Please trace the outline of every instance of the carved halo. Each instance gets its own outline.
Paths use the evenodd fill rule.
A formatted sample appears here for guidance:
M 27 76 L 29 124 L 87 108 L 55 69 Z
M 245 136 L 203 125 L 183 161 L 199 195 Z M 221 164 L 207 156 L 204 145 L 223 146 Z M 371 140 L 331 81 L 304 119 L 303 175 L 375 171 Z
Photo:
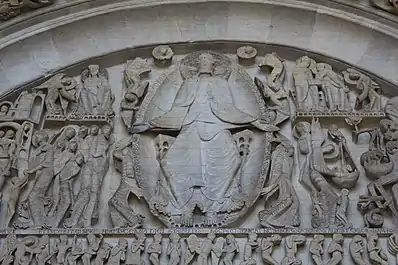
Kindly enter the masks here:
M 183 79 L 187 79 L 196 75 L 198 72 L 199 56 L 206 53 L 210 54 L 214 57 L 215 61 L 214 66 L 214 76 L 221 76 L 228 79 L 232 71 L 231 61 L 226 55 L 218 53 L 211 51 L 198 51 L 200 52 L 195 52 L 188 55 L 181 60 L 179 69 Z

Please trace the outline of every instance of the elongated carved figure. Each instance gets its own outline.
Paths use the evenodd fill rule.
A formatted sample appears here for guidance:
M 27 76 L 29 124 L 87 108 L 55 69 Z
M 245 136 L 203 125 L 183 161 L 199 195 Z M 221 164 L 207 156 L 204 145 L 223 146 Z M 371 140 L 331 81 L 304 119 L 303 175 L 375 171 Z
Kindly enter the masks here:
M 273 247 L 280 244 L 282 239 L 280 235 L 270 235 L 272 236 L 262 238 L 260 246 L 261 252 L 261 257 L 265 264 L 270 265 L 279 265 L 279 263 L 272 257 Z
M 68 236 L 64 235 L 61 235 L 59 239 L 59 240 L 56 241 L 55 252 L 57 253 L 56 260 L 58 265 L 65 265 L 67 264 L 66 255 L 68 251 L 72 246 L 69 244 L 68 240 Z
M 92 257 L 96 255 L 98 250 L 99 250 L 103 237 L 103 235 L 96 236 L 96 235 L 91 233 L 87 235 L 87 244 L 88 242 L 87 248 L 86 248 L 82 257 L 83 265 L 90 265 Z
M 119 238 L 118 244 L 112 248 L 108 262 L 108 265 L 120 265 L 122 261 L 125 261 L 126 257 L 126 250 L 128 246 L 128 241 L 125 239 L 121 238 L 120 240 Z
M 324 236 L 322 235 L 314 235 L 314 239 L 311 241 L 309 250 L 311 254 L 311 256 L 313 260 L 316 265 L 323 265 L 322 256 L 324 252 L 323 245 L 324 240 Z
M 271 163 L 270 178 L 268 181 L 267 185 L 262 192 L 265 196 L 266 205 L 264 210 L 260 211 L 258 215 L 262 226 L 267 227 L 296 227 L 300 225 L 299 208 L 300 202 L 291 181 L 291 177 L 293 168 L 293 162 L 294 148 L 287 143 L 280 143 L 272 153 Z M 277 196 L 275 201 L 275 195 Z
M 258 247 L 259 245 L 257 235 L 256 233 L 250 233 L 249 232 L 247 241 L 244 247 L 243 260 L 244 261 L 245 261 L 249 260 L 252 256 L 253 251 L 255 251 Z
M 110 245 L 104 242 L 101 246 L 97 253 L 96 257 L 94 261 L 94 265 L 104 265 L 106 260 L 108 260 L 108 259 L 110 255 L 111 249 Z
M 381 265 L 388 265 L 388 257 L 380 247 L 378 247 L 378 235 L 375 233 L 371 232 L 367 233 L 368 252 L 369 258 L 372 264 Z
M 306 241 L 306 237 L 302 235 L 290 235 L 285 238 L 285 257 L 281 260 L 281 265 L 301 265 L 302 261 L 298 258 L 297 259 L 296 255 L 298 251 L 298 248 L 304 245 Z
M 145 245 L 146 237 L 143 233 L 138 233 L 134 235 L 136 237 L 133 241 L 130 249 L 127 250 L 127 256 L 126 265 L 141 265 L 143 261 L 141 255 L 142 253 L 145 249 Z
M 47 201 L 45 196 L 47 191 L 48 190 L 53 179 L 54 174 L 53 169 L 54 149 L 49 143 L 49 138 L 48 134 L 44 131 L 38 131 L 33 135 L 32 143 L 36 148 L 32 156 L 33 160 L 30 164 L 34 167 L 26 170 L 26 174 L 35 174 L 35 182 L 31 191 L 28 197 L 28 203 L 32 219 L 35 226 L 38 227 L 45 226 L 47 222 L 46 218 L 45 205 Z
M 160 234 L 155 234 L 154 236 L 154 240 L 149 246 L 147 252 L 149 255 L 149 259 L 152 264 L 153 265 L 160 265 L 160 261 L 159 258 L 161 254 L 162 250 L 162 235 Z
M 239 245 L 238 245 L 234 236 L 229 234 L 229 235 L 226 236 L 225 253 L 223 260 L 224 264 L 227 265 L 232 265 L 233 263 L 233 261 L 237 253 L 239 253 Z
M 368 265 L 363 256 L 364 251 L 363 238 L 363 237 L 359 235 L 355 235 L 352 239 L 349 245 L 349 248 L 351 257 L 355 263 L 357 265 Z
M 168 246 L 166 252 L 169 257 L 168 265 L 177 265 L 180 263 L 182 252 L 181 239 L 179 235 L 173 233 L 169 235 L 170 242 Z
M 331 242 L 328 247 L 328 252 L 330 256 L 331 254 L 331 259 L 325 264 L 327 265 L 337 265 L 342 261 L 343 257 L 344 250 L 343 247 L 344 237 L 340 234 L 334 234 Z

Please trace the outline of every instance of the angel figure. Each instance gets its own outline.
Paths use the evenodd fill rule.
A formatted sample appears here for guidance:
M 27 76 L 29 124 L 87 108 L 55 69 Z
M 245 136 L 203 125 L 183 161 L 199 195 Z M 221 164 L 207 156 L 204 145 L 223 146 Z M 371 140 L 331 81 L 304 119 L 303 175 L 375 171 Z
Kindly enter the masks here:
M 50 217 L 54 217 L 53 221 L 51 225 L 56 228 L 60 223 L 64 217 L 66 213 L 72 204 L 73 193 L 72 186 L 72 179 L 79 173 L 84 161 L 84 157 L 78 150 L 78 143 L 74 141 L 70 141 L 68 145 L 67 149 L 61 153 L 61 156 L 57 157 L 54 162 L 54 169 L 55 181 L 58 184 L 53 186 L 56 187 L 53 192 L 53 196 L 55 199 L 49 214 Z
M 273 228 L 296 227 L 300 225 L 299 209 L 300 203 L 295 190 L 291 182 L 291 178 L 293 169 L 293 161 L 294 149 L 290 144 L 288 140 L 286 141 L 282 141 L 275 149 L 272 153 L 271 163 L 270 178 L 268 181 L 267 186 L 263 189 L 262 194 L 265 195 L 265 209 L 259 212 L 258 217 L 259 215 L 260 222 L 263 227 Z M 274 196 L 277 196 L 275 201 Z M 272 198 L 271 201 L 268 199 Z
M 66 116 L 68 107 L 71 102 L 76 102 L 76 87 L 77 83 L 72 77 L 68 77 L 64 74 L 60 73 L 55 75 L 47 81 L 39 86 L 34 88 L 34 90 L 38 90 L 47 89 L 47 95 L 45 101 L 47 115 L 61 115 Z

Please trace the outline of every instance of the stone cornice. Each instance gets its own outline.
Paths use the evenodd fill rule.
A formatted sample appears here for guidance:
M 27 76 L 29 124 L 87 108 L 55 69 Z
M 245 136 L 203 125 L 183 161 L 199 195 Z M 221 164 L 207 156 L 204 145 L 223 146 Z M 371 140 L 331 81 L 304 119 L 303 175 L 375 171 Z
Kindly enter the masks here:
M 234 0 L 230 1 L 222 0 L 213 1 L 205 0 L 132 0 L 128 1 L 114 0 L 110 1 L 98 0 L 77 0 L 66 2 L 59 2 L 47 7 L 42 8 L 19 16 L 11 20 L 0 24 L 0 49 L 29 37 L 51 29 L 96 16 L 123 10 L 143 8 L 162 5 L 179 4 L 189 4 L 211 2 L 261 3 L 276 6 L 290 7 L 319 13 L 328 15 L 358 24 L 394 37 L 398 38 L 398 17 L 373 7 L 369 4 L 357 3 L 347 0 L 306 0 L 302 1 L 292 0 L 286 0 L 282 1 L 274 0 Z

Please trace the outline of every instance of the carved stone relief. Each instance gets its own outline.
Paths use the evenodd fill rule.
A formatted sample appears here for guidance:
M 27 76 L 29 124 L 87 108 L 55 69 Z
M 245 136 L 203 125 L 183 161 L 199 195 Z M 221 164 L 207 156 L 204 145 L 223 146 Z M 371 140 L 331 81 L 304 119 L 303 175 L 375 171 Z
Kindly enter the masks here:
M 19 15 L 26 9 L 35 9 L 52 4 L 54 2 L 50 0 L 1 0 L 0 3 L 0 19 L 2 20 L 6 20 L 10 19 Z
M 0 101 L 0 225 L 0 240 L 4 241 L 0 255 L 1 264 L 40 264 L 101 265 L 105 264 L 234 265 L 239 264 L 298 265 L 306 263 L 304 253 L 314 265 L 336 265 L 351 262 L 360 265 L 378 264 L 386 265 L 398 251 L 393 222 L 398 216 L 396 167 L 398 144 L 398 101 L 395 97 L 388 99 L 381 93 L 382 88 L 367 75 L 351 68 L 339 73 L 329 65 L 304 56 L 292 62 L 275 53 L 261 54 L 245 45 L 232 54 L 210 51 L 197 51 L 187 54 L 175 54 L 170 46 L 155 47 L 150 57 L 126 58 L 126 64 L 112 70 L 91 64 L 75 77 L 60 73 L 52 76 L 42 84 Z M 322 118 L 336 116 L 333 122 Z M 358 202 L 359 212 L 352 206 Z

